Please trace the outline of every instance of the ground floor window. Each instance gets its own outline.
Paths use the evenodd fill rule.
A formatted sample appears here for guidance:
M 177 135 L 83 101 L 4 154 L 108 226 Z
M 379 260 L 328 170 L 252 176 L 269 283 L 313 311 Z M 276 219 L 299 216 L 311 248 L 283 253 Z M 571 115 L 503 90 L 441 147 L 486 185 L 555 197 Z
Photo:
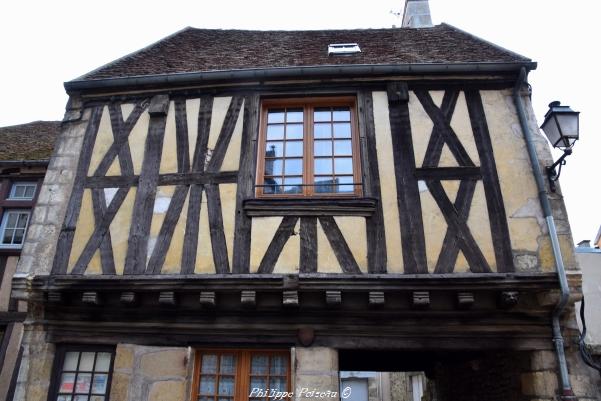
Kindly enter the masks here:
M 276 350 L 198 350 L 196 354 L 192 401 L 248 401 L 271 400 L 275 398 L 275 394 L 290 393 L 290 357 L 288 351 Z
M 109 397 L 112 368 L 114 357 L 114 349 L 109 347 L 62 346 L 57 349 L 51 388 L 51 401 L 108 401 Z

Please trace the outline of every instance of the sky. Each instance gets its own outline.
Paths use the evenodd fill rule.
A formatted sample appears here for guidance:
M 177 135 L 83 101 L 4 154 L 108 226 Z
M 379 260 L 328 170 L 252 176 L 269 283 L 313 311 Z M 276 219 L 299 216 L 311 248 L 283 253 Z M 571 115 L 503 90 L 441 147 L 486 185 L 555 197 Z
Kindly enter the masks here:
M 367 1 L 331 0 L 275 1 L 269 0 L 169 1 L 105 0 L 98 2 L 56 0 L 50 1 L 3 1 L 0 11 L 0 127 L 38 120 L 61 120 L 67 99 L 63 83 L 124 55 L 141 48 L 187 26 L 203 28 L 258 29 L 307 29 L 374 28 L 401 26 L 401 20 L 393 13 L 402 13 L 405 0 L 371 0 Z M 601 25 L 596 2 L 584 0 L 429 0 L 433 23 L 445 22 L 537 61 L 539 67 L 528 76 L 533 89 L 532 102 L 540 124 L 551 101 L 558 100 L 580 112 L 580 140 L 568 160 L 560 179 L 575 242 L 594 238 L 601 224 L 601 188 L 595 172 L 600 165 L 601 131 L 594 123 L 595 111 L 599 106 L 595 99 L 601 92 L 597 71 Z

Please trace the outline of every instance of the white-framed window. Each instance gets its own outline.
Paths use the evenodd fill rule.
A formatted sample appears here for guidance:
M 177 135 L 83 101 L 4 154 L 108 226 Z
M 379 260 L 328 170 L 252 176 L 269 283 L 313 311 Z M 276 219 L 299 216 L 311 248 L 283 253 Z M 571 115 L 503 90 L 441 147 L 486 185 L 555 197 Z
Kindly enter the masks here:
M 37 186 L 36 182 L 14 182 L 11 187 L 8 199 L 11 200 L 31 200 L 34 198 Z
M 5 210 L 0 227 L 0 248 L 14 248 L 19 249 L 23 246 L 26 231 L 28 226 L 30 214 L 30 210 Z

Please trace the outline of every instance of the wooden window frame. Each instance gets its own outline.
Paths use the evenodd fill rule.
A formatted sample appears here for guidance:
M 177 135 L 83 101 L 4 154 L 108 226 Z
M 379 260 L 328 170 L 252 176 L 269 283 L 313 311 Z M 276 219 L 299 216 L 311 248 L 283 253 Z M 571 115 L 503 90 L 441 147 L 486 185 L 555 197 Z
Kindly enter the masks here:
M 57 346 L 54 359 L 53 364 L 47 401 L 56 401 L 59 395 L 60 382 L 65 358 L 67 352 L 93 352 L 98 353 L 103 352 L 111 354 L 111 359 L 109 369 L 107 373 L 107 390 L 104 396 L 104 401 L 110 401 L 111 387 L 116 351 L 114 346 L 98 345 L 87 345 L 79 344 L 73 345 L 61 344 Z M 76 385 L 77 375 L 74 380 L 74 385 Z M 91 397 L 91 391 L 87 394 Z M 89 385 L 92 386 L 92 381 Z
M 355 96 L 338 96 L 334 97 L 318 97 L 263 99 L 261 103 L 260 124 L 257 153 L 257 168 L 256 173 L 255 196 L 259 198 L 355 198 L 363 196 L 363 184 L 361 162 L 361 152 L 357 107 L 357 100 Z M 336 107 L 339 106 L 350 106 L 351 122 L 351 137 L 354 191 L 350 193 L 316 193 L 313 180 L 314 164 L 314 151 L 313 116 L 312 109 L 319 107 Z M 267 113 L 269 108 L 303 108 L 303 153 L 302 192 L 298 194 L 264 194 L 265 151 L 267 128 Z
M 195 352 L 193 375 L 191 397 L 191 401 L 198 401 L 200 396 L 199 391 L 201 371 L 201 360 L 203 354 L 215 354 L 219 356 L 226 354 L 236 355 L 237 361 L 234 379 L 235 388 L 234 392 L 233 401 L 249 401 L 249 392 L 251 365 L 251 359 L 254 354 L 268 354 L 270 357 L 274 355 L 281 355 L 287 357 L 287 372 L 286 376 L 287 384 L 287 392 L 291 394 L 291 358 L 289 349 L 197 349 Z M 213 399 L 217 400 L 219 396 L 215 395 Z M 218 382 L 216 382 L 216 388 L 218 388 Z M 218 371 L 216 376 L 220 376 Z M 258 397 L 262 399 L 267 397 Z M 290 398 L 284 398 L 285 401 Z M 265 377 L 269 377 L 269 374 Z
M 31 219 L 32 215 L 32 209 L 6 209 L 0 219 L 0 249 L 22 249 L 25 242 L 27 233 Z M 13 243 L 7 244 L 3 243 L 4 234 L 7 228 L 8 220 L 10 213 L 27 214 L 27 221 L 24 230 L 23 236 L 22 243 L 18 244 Z M 14 232 L 13 234 L 13 240 L 14 238 Z

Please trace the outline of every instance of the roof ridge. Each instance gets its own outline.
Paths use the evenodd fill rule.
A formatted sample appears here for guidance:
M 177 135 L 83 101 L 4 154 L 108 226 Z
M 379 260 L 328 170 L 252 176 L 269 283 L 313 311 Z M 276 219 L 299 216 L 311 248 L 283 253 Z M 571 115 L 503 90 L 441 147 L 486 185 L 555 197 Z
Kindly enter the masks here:
M 122 61 L 144 52 L 160 43 L 170 39 L 186 31 L 192 30 L 198 28 L 187 26 L 170 34 L 162 38 L 157 40 L 142 48 L 129 53 L 114 60 L 98 67 L 93 70 L 71 80 L 69 81 L 77 81 L 86 79 L 86 77 L 92 75 L 98 71 L 112 66 Z
M 499 50 L 528 61 L 532 61 L 533 60 L 516 52 L 510 50 L 504 47 L 482 38 L 478 36 L 463 30 L 453 25 L 449 24 L 445 22 L 442 22 L 438 25 L 445 26 L 467 36 L 468 36 L 478 41 L 483 42 Z

